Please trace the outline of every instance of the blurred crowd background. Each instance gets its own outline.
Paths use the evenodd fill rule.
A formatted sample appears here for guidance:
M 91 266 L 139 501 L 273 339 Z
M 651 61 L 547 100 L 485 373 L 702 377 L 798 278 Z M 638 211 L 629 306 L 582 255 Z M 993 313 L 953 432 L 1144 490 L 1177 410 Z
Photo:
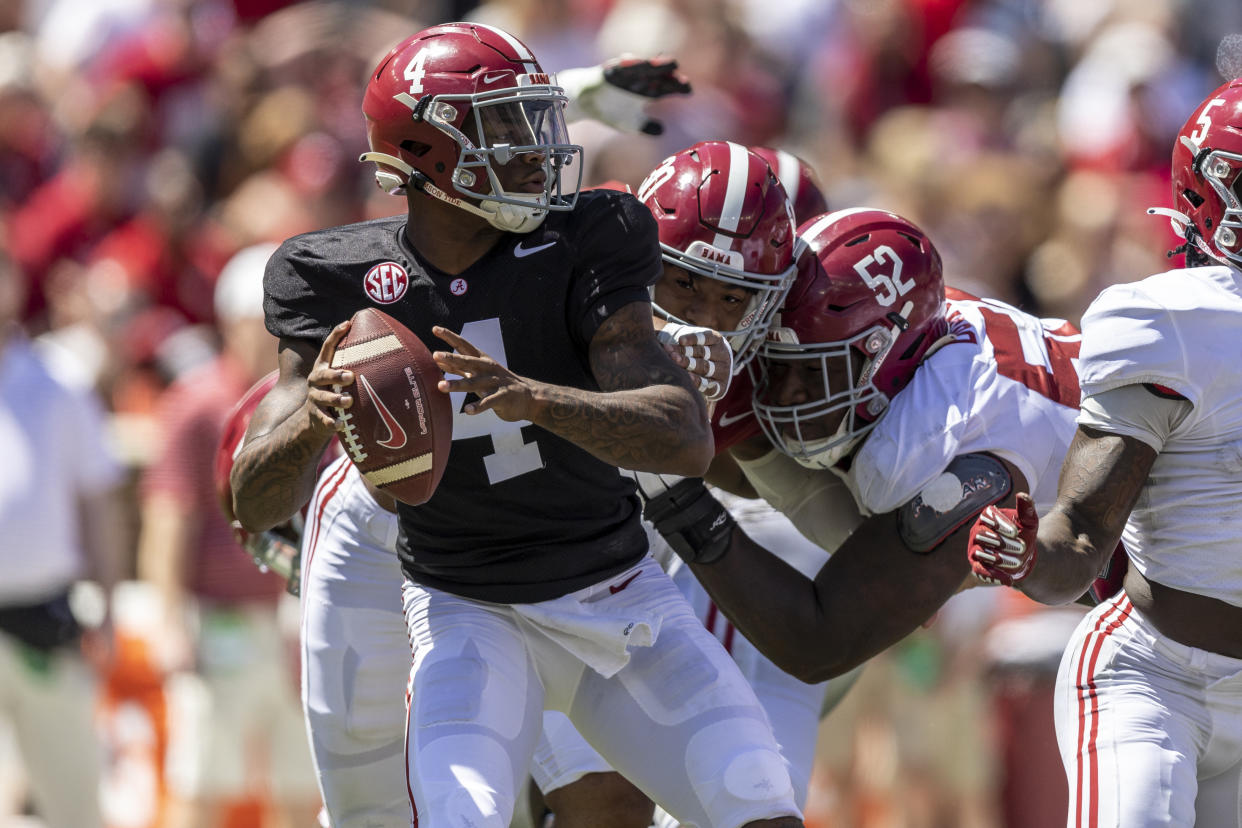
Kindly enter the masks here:
M 231 352 L 240 376 L 256 378 L 275 365 L 252 290 L 227 286 L 220 275 L 231 262 L 253 285 L 270 244 L 311 229 L 404 211 L 404 202 L 380 192 L 356 157 L 366 148 L 359 102 L 367 71 L 389 46 L 425 25 L 460 18 L 496 24 L 520 36 L 551 72 L 627 54 L 675 56 L 695 91 L 654 105 L 662 136 L 621 135 L 593 121 L 571 125 L 571 137 L 586 147 L 586 185 L 614 178 L 636 185 L 663 157 L 701 139 L 725 139 L 792 150 L 815 166 L 832 208 L 867 205 L 893 209 L 924 227 L 944 256 L 949 284 L 1074 322 L 1102 287 L 1168 269 L 1167 251 L 1178 243 L 1164 220 L 1146 216 L 1146 206 L 1169 206 L 1168 162 L 1174 135 L 1194 104 L 1223 80 L 1242 74 L 1242 4 L 1234 0 L 496 0 L 481 4 L 459 0 L 0 0 L 0 278 L 22 286 L 7 310 L 60 381 L 101 403 L 105 448 L 117 461 L 119 536 L 110 549 L 122 582 L 114 591 L 115 642 L 89 662 L 98 680 L 96 728 L 53 747 L 67 755 L 99 749 L 105 824 L 111 826 L 252 825 L 280 815 L 268 776 L 246 764 L 242 786 L 211 817 L 170 815 L 178 789 L 164 769 L 177 724 L 168 678 L 203 666 L 193 638 L 204 631 L 169 623 L 171 602 L 219 597 L 213 582 L 238 578 L 249 559 L 210 572 L 223 555 L 239 556 L 215 511 L 206 451 L 170 455 L 165 431 L 184 412 L 186 380 Z M 810 826 L 1052 826 L 1063 823 L 1064 784 L 1055 751 L 1049 694 L 1057 660 L 1079 612 L 1042 609 L 1003 589 L 964 592 L 927 628 L 872 663 L 845 704 L 825 720 L 807 817 Z M 0 686 L 0 824 L 40 823 L 21 747 L 21 712 Z M 289 618 L 278 584 L 266 580 L 227 599 Z M 0 553 L 0 605 L 9 568 L 38 548 Z M 172 572 L 159 560 L 167 542 L 185 546 Z M 178 527 L 154 526 L 170 507 L 185 518 Z M 92 603 L 79 590 L 75 606 L 90 621 Z M 255 768 L 275 749 L 254 748 Z M 279 627 L 292 641 L 297 620 Z M 296 663 L 282 674 L 296 687 Z

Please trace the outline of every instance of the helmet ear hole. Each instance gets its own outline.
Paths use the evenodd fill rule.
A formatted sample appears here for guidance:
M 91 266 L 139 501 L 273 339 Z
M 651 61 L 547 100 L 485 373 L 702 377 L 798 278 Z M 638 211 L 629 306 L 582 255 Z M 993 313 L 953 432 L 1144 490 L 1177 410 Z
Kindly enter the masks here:
M 1190 202 L 1193 207 L 1198 208 L 1204 203 L 1205 199 L 1200 195 L 1194 191 L 1189 189 L 1183 189 L 1183 197 Z
M 401 148 L 415 157 L 421 157 L 431 150 L 431 146 L 425 143 L 408 139 L 401 142 Z

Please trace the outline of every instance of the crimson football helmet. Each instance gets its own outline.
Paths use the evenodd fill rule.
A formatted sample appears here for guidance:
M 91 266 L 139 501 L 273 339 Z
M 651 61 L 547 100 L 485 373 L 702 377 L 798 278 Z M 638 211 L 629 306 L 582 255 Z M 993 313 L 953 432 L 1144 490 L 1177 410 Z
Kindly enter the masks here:
M 579 184 L 562 191 L 562 176 L 582 149 L 568 143 L 564 119 L 565 95 L 542 70 L 532 52 L 516 38 L 500 29 L 475 23 L 451 23 L 427 28 L 396 45 L 380 62 L 370 77 L 363 101 L 370 150 L 359 159 L 376 163 L 376 182 L 388 192 L 398 192 L 412 184 L 426 194 L 483 217 L 500 230 L 522 233 L 535 229 L 550 210 L 572 210 Z M 497 170 L 511 163 L 523 163 L 530 168 L 525 184 L 541 187 L 540 193 L 505 189 Z
M 766 160 L 784 187 L 791 203 L 796 224 L 801 225 L 813 218 L 827 212 L 828 207 L 816 174 L 809 164 L 800 158 L 784 150 L 754 145 L 750 150 Z
M 824 214 L 799 228 L 798 274 L 756 360 L 755 413 L 765 432 L 777 448 L 810 468 L 831 468 L 851 451 L 882 416 L 894 394 L 904 388 L 925 356 L 947 333 L 944 286 L 940 256 L 925 234 L 908 220 L 880 209 L 859 208 Z M 786 386 L 791 374 L 802 389 L 791 394 Z
M 1147 212 L 1168 216 L 1176 232 L 1187 240 L 1189 246 L 1216 261 L 1236 267 L 1242 266 L 1242 79 L 1234 79 L 1220 86 L 1198 106 L 1179 132 L 1173 147 L 1172 166 L 1174 209 L 1152 208 Z
M 752 296 L 736 329 L 718 332 L 728 340 L 735 354 L 734 373 L 752 359 L 795 274 L 793 254 L 795 223 L 785 191 L 766 161 L 740 144 L 720 141 L 701 142 L 665 159 L 641 184 L 636 194 L 656 218 L 663 260 L 694 274 L 746 289 Z M 657 315 L 680 324 L 692 324 L 655 305 Z

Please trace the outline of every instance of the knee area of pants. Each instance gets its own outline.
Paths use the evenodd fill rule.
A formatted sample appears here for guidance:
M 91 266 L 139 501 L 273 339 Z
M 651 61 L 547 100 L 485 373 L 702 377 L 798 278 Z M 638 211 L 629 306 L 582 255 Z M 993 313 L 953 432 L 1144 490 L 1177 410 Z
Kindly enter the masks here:
M 718 722 L 699 731 L 691 741 L 686 754 L 686 766 L 699 799 L 716 821 L 745 816 L 747 821 L 797 812 L 792 783 L 787 764 L 761 720 L 732 719 Z
M 507 828 L 507 820 L 502 817 L 491 798 L 485 794 L 465 788 L 459 788 L 448 794 L 443 813 L 446 819 L 446 828 Z
M 725 767 L 723 777 L 724 792 L 738 799 L 752 802 L 765 801 L 792 795 L 792 785 L 785 761 L 777 752 L 762 748 L 757 748 L 735 755 Z

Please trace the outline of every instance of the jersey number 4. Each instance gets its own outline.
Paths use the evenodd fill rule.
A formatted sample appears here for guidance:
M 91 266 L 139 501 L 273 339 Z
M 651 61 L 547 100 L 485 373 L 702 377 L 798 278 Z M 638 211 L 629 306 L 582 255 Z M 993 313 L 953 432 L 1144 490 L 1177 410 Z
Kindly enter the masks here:
M 543 468 L 543 462 L 537 442 L 525 442 L 521 430 L 524 425 L 530 425 L 529 421 L 504 421 L 492 410 L 470 416 L 462 411 L 467 392 L 451 392 L 450 397 L 454 413 L 453 424 L 453 441 L 486 436 L 491 437 L 493 453 L 483 457 L 490 484 L 494 484 Z M 507 358 L 499 318 L 491 318 L 467 323 L 459 334 L 499 363 L 507 367 Z

